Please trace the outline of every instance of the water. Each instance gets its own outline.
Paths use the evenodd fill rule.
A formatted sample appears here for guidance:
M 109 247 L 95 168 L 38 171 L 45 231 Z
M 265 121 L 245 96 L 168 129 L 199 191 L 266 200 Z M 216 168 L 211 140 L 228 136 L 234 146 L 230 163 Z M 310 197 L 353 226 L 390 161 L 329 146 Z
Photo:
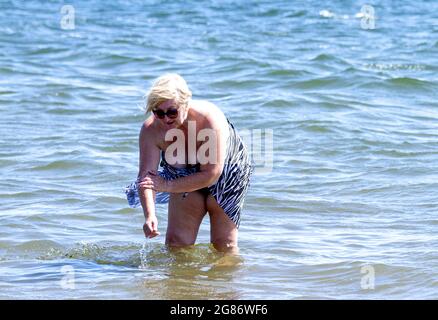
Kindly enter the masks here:
M 0 298 L 51 299 L 307 299 L 436 299 L 438 295 L 438 211 L 438 54 L 438 3 L 433 1 L 397 2 L 340 1 L 324 5 L 317 1 L 118 1 L 107 3 L 99 1 L 70 1 L 75 10 L 75 29 L 66 31 L 60 1 L 0 1 Z M 154 78 L 166 72 L 178 72 L 186 78 L 197 99 L 208 99 L 220 106 L 239 130 L 273 130 L 273 168 L 271 174 L 254 176 L 243 214 L 239 237 L 240 255 L 235 258 L 221 256 L 210 247 L 208 219 L 202 224 L 196 247 L 179 252 L 170 252 L 163 246 L 164 236 L 146 242 L 142 232 L 142 209 L 129 209 L 122 189 L 137 176 L 137 138 L 144 116 L 141 110 L 142 97 Z M 360 10 L 365 3 L 373 5 L 376 17 L 374 30 L 361 25 Z M 161 234 L 167 225 L 166 206 L 157 206 Z

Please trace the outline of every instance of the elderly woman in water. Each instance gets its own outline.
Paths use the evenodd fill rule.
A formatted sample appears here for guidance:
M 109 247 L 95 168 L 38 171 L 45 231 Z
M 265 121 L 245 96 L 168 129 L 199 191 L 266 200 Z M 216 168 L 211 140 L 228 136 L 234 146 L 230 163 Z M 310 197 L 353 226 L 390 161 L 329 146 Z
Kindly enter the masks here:
M 143 229 L 147 238 L 152 238 L 158 235 L 158 223 L 155 211 L 155 203 L 168 202 L 168 223 L 166 237 L 166 243 L 170 248 L 194 245 L 202 219 L 208 212 L 210 219 L 210 232 L 211 242 L 218 251 L 237 253 L 238 231 L 243 203 L 249 184 L 252 169 L 247 150 L 233 126 L 219 108 L 209 101 L 192 100 L 192 94 L 183 78 L 176 74 L 167 74 L 158 78 L 151 87 L 147 99 L 147 113 L 152 113 L 144 122 L 141 128 L 139 139 L 139 171 L 137 180 L 128 187 L 126 192 L 131 206 L 142 206 L 145 218 Z M 157 171 L 160 164 L 163 170 Z

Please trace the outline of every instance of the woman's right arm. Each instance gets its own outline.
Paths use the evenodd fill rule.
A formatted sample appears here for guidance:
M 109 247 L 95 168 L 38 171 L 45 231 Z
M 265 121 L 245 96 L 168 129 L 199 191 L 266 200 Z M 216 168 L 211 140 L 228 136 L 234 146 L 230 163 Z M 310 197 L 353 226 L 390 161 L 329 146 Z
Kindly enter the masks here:
M 156 136 L 153 131 L 150 121 L 145 121 L 141 129 L 139 137 L 139 166 L 138 181 L 142 180 L 147 175 L 149 171 L 157 171 L 160 159 L 160 150 L 156 143 Z M 155 212 L 155 191 L 139 187 L 139 196 L 145 218 L 145 222 L 143 228 L 146 238 L 152 238 L 160 234 L 157 229 L 158 223 Z

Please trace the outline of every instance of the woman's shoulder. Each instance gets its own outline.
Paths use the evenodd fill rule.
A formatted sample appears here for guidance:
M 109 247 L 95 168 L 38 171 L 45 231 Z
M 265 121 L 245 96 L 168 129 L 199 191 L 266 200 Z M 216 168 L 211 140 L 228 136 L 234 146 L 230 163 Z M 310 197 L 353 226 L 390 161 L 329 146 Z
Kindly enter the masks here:
M 153 140 L 155 141 L 158 133 L 158 129 L 153 120 L 153 117 L 148 117 L 142 124 L 140 131 L 140 139 L 146 139 Z
M 142 123 L 141 130 L 144 131 L 150 131 L 155 129 L 154 123 L 153 119 L 154 120 L 152 116 L 150 116 Z
M 206 100 L 192 100 L 192 104 L 197 110 L 202 111 L 206 111 L 206 112 L 214 110 L 221 110 L 215 104 L 210 101 Z
M 215 121 L 215 122 L 219 120 L 226 121 L 226 117 L 222 111 L 218 106 L 211 102 L 207 100 L 196 100 L 192 102 L 195 109 L 198 113 L 202 114 L 208 122 Z

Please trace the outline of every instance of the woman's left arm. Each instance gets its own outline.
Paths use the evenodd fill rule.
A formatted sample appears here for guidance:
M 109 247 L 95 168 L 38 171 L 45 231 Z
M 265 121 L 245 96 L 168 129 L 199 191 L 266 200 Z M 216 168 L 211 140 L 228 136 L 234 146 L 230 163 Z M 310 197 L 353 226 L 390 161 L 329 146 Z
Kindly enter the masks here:
M 142 187 L 148 189 L 152 189 L 158 192 L 180 193 L 185 192 L 190 192 L 201 189 L 210 185 L 214 183 L 219 177 L 221 173 L 217 173 L 216 169 L 211 171 L 200 171 L 196 173 L 192 174 L 188 176 L 182 177 L 172 180 L 166 180 L 159 176 L 156 171 L 149 171 L 149 174 L 144 177 L 139 184 Z

